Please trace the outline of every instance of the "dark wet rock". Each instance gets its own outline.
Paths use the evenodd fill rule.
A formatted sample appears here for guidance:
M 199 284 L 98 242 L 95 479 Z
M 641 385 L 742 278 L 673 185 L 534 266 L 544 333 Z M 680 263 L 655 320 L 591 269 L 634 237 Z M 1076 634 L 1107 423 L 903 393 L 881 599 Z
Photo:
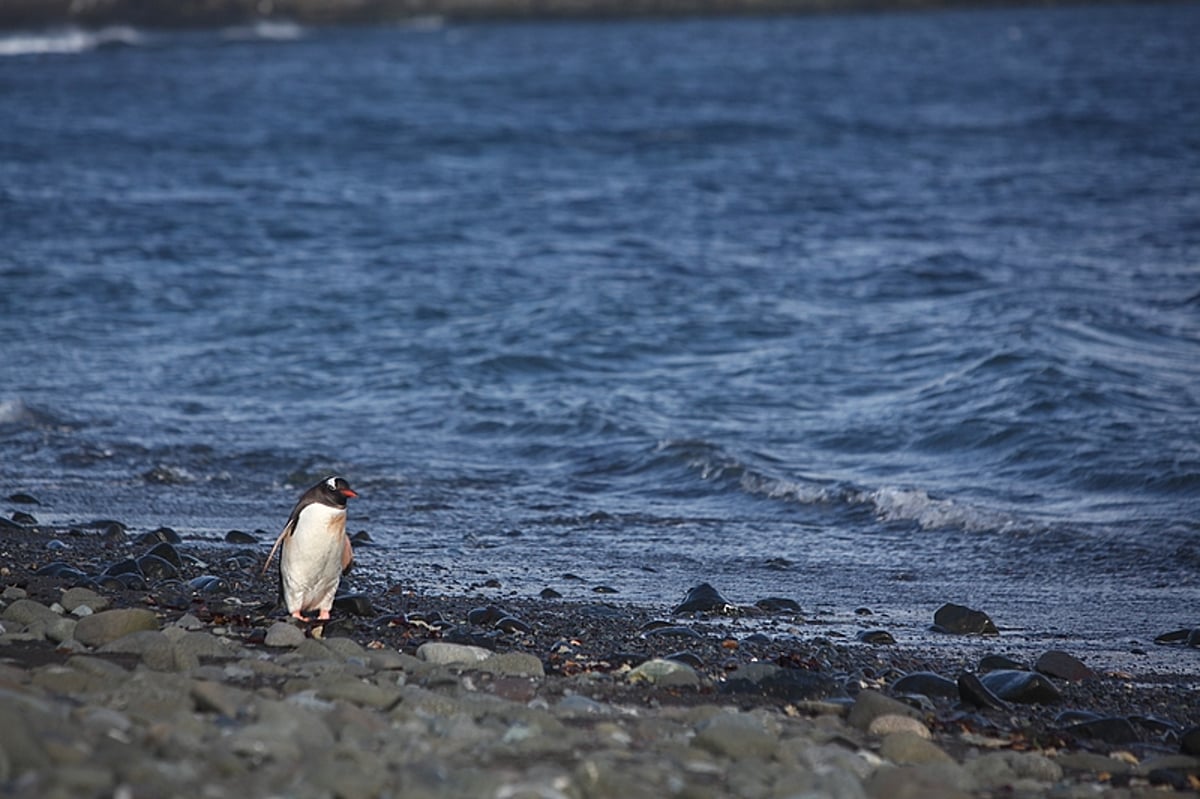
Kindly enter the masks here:
M 244 571 L 255 570 L 260 564 L 259 555 L 245 550 L 243 554 L 237 555 L 223 559 L 222 563 L 226 569 L 234 571 Z M 201 568 L 207 568 L 205 563 L 194 564 Z
M 139 543 L 149 545 L 159 541 L 177 545 L 182 543 L 182 539 L 176 531 L 170 527 L 162 526 L 144 535 L 139 541 Z
M 425 612 L 419 611 L 414 611 L 406 615 L 406 623 L 426 626 L 439 629 L 453 626 L 449 621 L 444 618 L 440 612 L 436 611 Z
M 1179 740 L 1180 730 L 1176 724 L 1166 719 L 1136 713 L 1127 717 L 1133 726 L 1151 736 L 1161 739 Z
M 494 626 L 496 622 L 510 615 L 507 612 L 495 605 L 486 605 L 488 606 L 471 609 L 466 615 L 468 623 L 480 626 L 489 627 Z
M 140 568 L 137 561 L 131 558 L 128 558 L 111 564 L 103 570 L 102 574 L 106 576 L 119 576 L 125 574 L 140 574 Z
M 81 525 L 83 528 L 92 529 L 103 530 L 113 525 L 117 525 L 127 530 L 127 525 L 118 520 L 102 518 L 103 519 L 94 519 Z
M 124 573 L 117 575 L 112 575 L 111 578 L 116 579 L 124 590 L 139 591 L 143 591 L 148 589 L 148 585 L 144 577 L 139 573 Z
M 1026 665 L 1006 656 L 993 654 L 985 656 L 979 660 L 978 670 L 984 673 L 992 671 L 1005 670 L 1009 670 L 1028 671 L 1029 669 Z
M 1091 711 L 1075 709 L 1068 709 L 1057 714 L 1054 719 L 1054 724 L 1059 728 L 1090 721 L 1094 721 L 1103 718 L 1101 714 Z
M 618 669 L 624 667 L 635 667 L 640 665 L 649 659 L 645 654 L 630 652 L 619 651 L 607 654 L 601 657 L 600 662 L 608 664 L 611 668 Z
M 1200 648 L 1200 628 L 1196 628 L 1190 632 L 1185 642 L 1186 646 L 1194 648 Z
M 350 615 L 361 617 L 373 617 L 377 614 L 374 606 L 369 597 L 364 594 L 354 593 L 356 594 L 346 594 L 336 597 L 333 604 L 334 608 Z
M 31 514 L 25 512 L 17 511 L 11 514 L 11 519 L 16 523 L 23 526 L 34 526 L 38 524 L 37 519 Z
M 772 638 L 761 632 L 755 632 L 743 638 L 741 643 L 747 645 L 768 645 L 772 643 Z
M 964 606 L 951 603 L 946 603 L 935 612 L 934 619 L 934 629 L 940 632 L 955 634 L 966 634 L 999 635 L 998 629 L 987 614 L 981 611 L 968 608 Z
M 356 547 L 360 547 L 373 546 L 375 542 L 368 532 L 364 530 L 355 533 L 350 537 L 351 543 Z
M 1200 726 L 1196 726 L 1188 729 L 1183 732 L 1180 738 L 1180 748 L 1183 753 L 1196 756 L 1200 756 Z
M 1161 634 L 1154 639 L 1154 643 L 1159 644 L 1164 644 L 1185 643 L 1194 630 L 1190 629 L 1181 629 Z
M 1179 792 L 1188 791 L 1196 787 L 1191 783 L 1192 773 L 1186 768 L 1158 768 L 1149 771 L 1146 777 L 1152 786 L 1164 786 Z
M 138 569 L 142 575 L 150 582 L 157 582 L 163 580 L 174 579 L 179 576 L 178 568 L 164 558 L 151 554 L 144 555 L 136 561 Z
M 65 551 L 71 549 L 70 545 L 58 538 L 47 541 L 45 547 L 48 551 L 55 552 Z
M 755 694 L 769 696 L 790 701 L 824 698 L 837 692 L 839 687 L 836 681 L 824 675 L 812 671 L 784 668 L 764 663 L 751 663 L 742 665 L 728 676 L 718 689 L 722 694 Z
M 901 694 L 916 694 L 929 697 L 956 698 L 960 696 L 958 685 L 952 680 L 932 672 L 914 672 L 898 679 L 890 687 L 893 692 Z
M 4 517 L 0 517 L 0 530 L 22 531 L 26 529 L 24 526 Z
M 592 588 L 592 592 L 600 594 L 615 594 L 620 592 L 617 589 L 606 585 L 597 585 Z
M 154 602 L 157 607 L 165 609 L 184 610 L 191 606 L 195 592 L 191 591 L 187 585 L 176 580 L 170 580 L 156 584 L 154 592 Z
M 652 619 L 639 627 L 639 632 L 645 632 L 657 629 L 676 626 L 676 622 L 659 619 Z
M 758 600 L 755 604 L 756 607 L 766 613 L 794 613 L 798 614 L 802 612 L 801 607 L 796 601 L 790 599 L 778 597 L 768 597 Z
M 1125 744 L 1138 742 L 1140 739 L 1135 728 L 1125 717 L 1102 717 L 1095 719 L 1082 721 L 1062 727 L 1062 731 L 1075 737 L 1099 741 L 1112 744 Z
M 512 633 L 531 634 L 533 631 L 531 626 L 517 617 L 509 615 L 502 618 L 495 623 L 495 628 L 503 632 Z
M 989 690 L 1005 701 L 1022 704 L 1053 704 L 1062 701 L 1062 696 L 1058 689 L 1043 675 L 1035 672 L 1000 670 L 983 675 L 980 680 Z
M 163 559 L 177 568 L 183 567 L 183 559 L 178 551 L 172 544 L 165 542 L 161 542 L 153 547 L 146 554 Z
M 1035 670 L 1043 674 L 1072 682 L 1095 679 L 1097 675 L 1079 659 L 1065 652 L 1057 650 L 1052 650 L 1043 654 L 1035 664 Z
M 85 577 L 86 575 L 67 563 L 62 561 L 54 561 L 39 568 L 34 572 L 36 575 L 43 576 L 53 577 L 61 579 L 76 579 Z
M 861 630 L 857 635 L 857 639 L 864 643 L 875 645 L 891 645 L 896 643 L 894 636 L 888 631 L 880 629 Z
M 126 588 L 125 583 L 120 578 L 115 576 L 102 574 L 96 577 L 93 582 L 95 588 L 111 591 L 120 591 Z
M 714 587 L 707 583 L 702 583 L 689 590 L 680 604 L 673 609 L 672 613 L 676 614 L 704 612 L 729 613 L 734 610 L 734 606 L 725 599 Z
M 786 571 L 792 569 L 793 563 L 785 558 L 779 557 L 775 557 L 765 560 L 764 567 L 770 570 L 779 571 Z
M 700 633 L 688 627 L 676 625 L 672 626 L 656 627 L 641 633 L 642 639 L 663 638 L 696 639 L 703 638 Z
M 19 504 L 40 505 L 40 501 L 28 493 L 20 492 L 8 495 L 8 501 Z
M 874 615 L 873 611 L 869 608 L 865 607 L 859 607 L 854 610 L 855 615 L 862 616 L 869 616 Z
M 445 628 L 442 633 L 442 642 L 486 648 L 495 651 L 500 633 L 496 631 L 482 632 L 470 627 L 461 625 Z
M 227 590 L 227 583 L 220 576 L 206 574 L 193 578 L 186 583 L 187 588 L 194 593 L 217 593 Z
M 258 543 L 257 537 L 249 533 L 239 530 L 231 530 L 226 533 L 224 540 L 227 543 L 238 545 L 253 545 Z
M 563 594 L 552 588 L 546 587 L 539 593 L 539 597 L 543 599 L 557 599 L 562 598 Z
M 959 675 L 956 683 L 960 699 L 964 704 L 985 709 L 1003 710 L 1007 708 L 1007 704 L 976 675 L 970 672 L 964 672 Z
M 101 539 L 103 543 L 110 546 L 122 543 L 126 541 L 128 537 L 124 525 L 117 523 L 113 523 L 106 526 L 101 534 Z
M 697 670 L 702 669 L 704 665 L 703 659 L 695 653 L 688 651 L 679 651 L 665 656 L 664 659 L 683 663 Z

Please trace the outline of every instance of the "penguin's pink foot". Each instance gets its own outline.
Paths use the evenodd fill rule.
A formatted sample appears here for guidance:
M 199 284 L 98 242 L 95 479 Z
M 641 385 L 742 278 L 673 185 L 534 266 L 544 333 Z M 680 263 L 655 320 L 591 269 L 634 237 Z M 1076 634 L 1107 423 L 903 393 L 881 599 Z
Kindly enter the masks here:
M 330 610 L 326 609 L 319 610 L 318 620 L 325 621 L 331 618 Z
M 294 618 L 303 622 L 307 622 L 307 618 L 303 615 L 301 611 L 297 610 L 298 611 L 293 611 L 290 615 Z

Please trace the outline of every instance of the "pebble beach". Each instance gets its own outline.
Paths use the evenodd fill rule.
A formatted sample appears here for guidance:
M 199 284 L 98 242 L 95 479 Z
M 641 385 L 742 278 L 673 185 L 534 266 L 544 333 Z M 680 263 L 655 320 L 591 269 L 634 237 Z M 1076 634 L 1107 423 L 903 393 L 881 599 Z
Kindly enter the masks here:
M 16 797 L 458 797 L 1035 797 L 1116 797 L 1186 795 L 1200 787 L 1200 717 L 1192 675 L 1092 670 L 1067 652 L 1047 652 L 1036 664 L 1008 662 L 994 655 L 996 635 L 968 634 L 962 659 L 940 659 L 889 641 L 885 631 L 850 642 L 804 632 L 802 610 L 782 601 L 757 607 L 730 607 L 711 586 L 700 586 L 670 610 L 540 597 L 499 601 L 487 595 L 423 595 L 399 585 L 341 597 L 330 622 L 299 624 L 276 607 L 273 580 L 260 574 L 267 547 L 243 534 L 240 544 L 182 541 L 168 529 L 137 535 L 114 522 L 100 529 L 64 530 L 8 522 L 0 532 L 4 568 L 0 573 L 0 795 Z M 757 613 L 795 625 L 793 636 L 730 635 L 724 620 Z M 1163 636 L 1161 646 L 1188 647 L 1187 630 Z

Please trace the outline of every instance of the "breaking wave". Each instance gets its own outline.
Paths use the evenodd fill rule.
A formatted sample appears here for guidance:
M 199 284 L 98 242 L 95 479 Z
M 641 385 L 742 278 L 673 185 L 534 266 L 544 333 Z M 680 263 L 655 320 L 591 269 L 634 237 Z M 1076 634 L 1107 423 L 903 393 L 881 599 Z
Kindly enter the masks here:
M 1012 532 L 1038 529 L 1039 525 L 1010 514 L 957 499 L 933 496 L 927 490 L 916 487 L 886 486 L 866 487 L 828 479 L 779 477 L 754 467 L 712 443 L 691 440 L 661 442 L 656 449 L 660 452 L 675 453 L 701 480 L 727 484 L 729 488 L 751 496 L 806 506 L 824 506 L 851 511 L 867 511 L 877 521 L 883 523 L 914 523 L 922 530 L 956 529 L 968 532 Z
M 34 33 L 26 32 L 0 36 L 0 57 L 37 55 L 76 54 L 109 47 L 138 46 L 145 43 L 145 35 L 130 26 L 111 26 L 92 31 L 73 28 L 68 28 Z

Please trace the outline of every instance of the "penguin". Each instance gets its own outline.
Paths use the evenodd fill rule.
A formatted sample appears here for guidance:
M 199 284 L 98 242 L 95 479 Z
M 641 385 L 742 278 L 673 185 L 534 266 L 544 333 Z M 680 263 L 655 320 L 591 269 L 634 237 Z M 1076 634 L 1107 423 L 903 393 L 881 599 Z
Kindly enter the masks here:
M 351 544 L 345 529 L 348 499 L 359 496 L 341 476 L 330 476 L 307 490 L 295 505 L 285 526 L 273 546 L 263 570 L 264 575 L 278 550 L 280 554 L 280 581 L 284 603 L 291 617 L 305 621 L 304 613 L 317 610 L 319 620 L 328 620 L 341 576 L 349 569 L 353 559 Z

